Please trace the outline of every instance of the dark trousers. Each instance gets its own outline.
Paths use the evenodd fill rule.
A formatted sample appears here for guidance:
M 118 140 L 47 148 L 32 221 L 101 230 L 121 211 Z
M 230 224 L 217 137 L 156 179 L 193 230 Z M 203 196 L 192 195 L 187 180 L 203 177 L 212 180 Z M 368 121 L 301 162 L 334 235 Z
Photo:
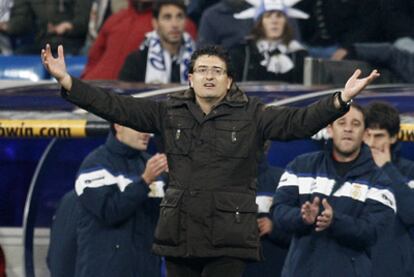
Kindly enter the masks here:
M 241 277 L 243 273 L 246 266 L 246 262 L 241 259 L 227 257 L 207 258 L 184 258 L 166 257 L 165 259 L 166 263 L 167 277 Z

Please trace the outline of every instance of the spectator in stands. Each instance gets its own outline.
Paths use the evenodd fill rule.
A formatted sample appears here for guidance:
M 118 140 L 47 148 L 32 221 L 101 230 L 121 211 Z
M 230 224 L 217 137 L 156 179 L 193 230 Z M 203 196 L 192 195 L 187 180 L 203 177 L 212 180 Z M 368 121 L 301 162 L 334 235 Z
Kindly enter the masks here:
M 85 45 L 82 51 L 86 56 L 91 46 L 96 39 L 99 31 L 104 23 L 108 17 L 117 12 L 128 7 L 128 0 L 94 0 L 91 9 L 89 18 L 88 31 L 86 40 Z M 151 4 L 153 2 L 141 2 L 142 5 Z
M 151 157 L 145 152 L 150 138 L 150 134 L 138 132 L 118 124 L 114 124 L 105 144 L 96 149 L 85 158 L 79 170 L 75 185 L 75 189 L 80 205 L 80 209 L 77 228 L 77 241 L 76 276 L 161 276 L 161 259 L 151 253 L 154 229 L 158 218 L 160 200 L 164 193 L 162 181 L 156 181 L 161 174 L 167 170 L 167 161 L 164 154 L 157 154 Z
M 370 16 L 365 20 L 363 26 L 369 36 L 364 43 L 359 42 L 353 43 L 340 50 L 340 55 L 336 55 L 333 59 L 338 60 L 346 59 L 353 60 L 359 60 L 367 62 L 373 66 L 387 68 L 396 76 L 399 81 L 407 82 L 411 83 L 414 82 L 414 29 L 411 27 L 414 26 L 414 1 L 404 0 L 396 0 L 394 1 L 382 0 L 377 2 L 378 8 L 373 10 L 376 20 L 370 20 Z
M 397 78 L 403 82 L 412 83 L 414 82 L 414 38 L 406 37 L 397 40 L 393 43 L 356 43 L 346 49 L 346 59 L 355 60 L 359 60 L 367 62 L 373 66 L 386 68 L 396 75 Z
M 177 83 L 188 84 L 188 67 L 190 63 L 190 59 L 195 47 L 194 43 L 190 35 L 184 31 L 186 19 L 186 7 L 182 1 L 174 0 L 165 0 L 154 5 L 152 22 L 154 31 L 147 33 L 144 41 L 141 45 L 139 49 L 128 55 L 120 72 L 119 79 L 125 81 L 134 82 L 157 83 Z
M 207 8 L 215 4 L 221 0 L 189 0 L 188 2 L 187 12 L 189 17 L 198 25 L 203 13 Z
M 121 68 L 124 63 L 127 56 L 138 47 L 145 37 L 145 34 L 152 31 L 152 13 L 151 8 L 147 8 L 147 5 L 141 5 L 146 2 L 154 0 L 129 0 L 129 4 L 128 9 L 118 12 L 107 19 L 101 29 L 96 40 L 90 50 L 86 67 L 82 75 L 82 79 L 91 79 L 114 80 L 118 79 L 119 73 Z M 186 29 L 194 39 L 196 33 L 196 27 L 191 21 L 187 20 Z
M 414 2 L 410 0 L 396 0 L 392 1 L 386 0 L 375 1 L 375 4 L 370 4 L 376 8 L 373 8 L 370 16 L 364 17 L 360 28 L 356 29 L 354 32 L 359 33 L 363 32 L 365 36 L 363 41 L 355 41 L 352 43 L 392 43 L 402 38 L 414 38 L 414 29 L 411 27 L 414 26 Z
M 410 231 L 414 226 L 414 162 L 408 160 L 401 157 L 399 151 L 398 138 L 398 134 L 400 127 L 400 120 L 398 110 L 389 104 L 384 102 L 372 102 L 366 108 L 366 116 L 367 130 L 363 141 L 370 147 L 374 161 L 379 168 L 391 179 L 390 186 L 395 196 L 397 208 L 397 215 L 394 219 L 392 224 L 387 224 L 387 228 L 379 234 L 378 242 L 374 246 L 371 253 L 372 257 L 373 272 L 372 276 L 379 277 L 393 276 L 406 277 L 414 276 L 414 240 L 410 235 Z
M 247 41 L 231 50 L 231 54 L 236 66 L 236 80 L 249 81 L 274 80 L 295 83 L 302 83 L 303 77 L 304 58 L 307 56 L 307 52 L 303 46 L 297 41 L 293 39 L 293 30 L 288 21 L 288 17 L 301 18 L 305 20 L 308 16 L 304 13 L 285 5 L 283 0 L 262 0 L 260 6 L 245 16 L 255 16 L 255 23 L 251 33 L 251 37 Z
M 50 232 L 50 240 L 47 258 L 47 264 L 51 274 L 51 277 L 71 277 L 75 276 L 77 249 L 77 230 L 80 218 L 80 207 L 77 195 L 73 189 L 63 196 L 54 216 Z
M 13 0 L 0 0 L 0 53 L 2 55 L 11 55 L 13 51 L 11 41 L 8 35 L 2 32 L 1 31 L 4 31 L 5 26 L 7 25 L 10 17 L 10 11 L 13 5 Z
M 414 1 L 406 0 L 398 0 L 392 1 L 384 0 L 380 0 L 371 5 L 376 7 L 373 8 L 370 16 L 364 17 L 360 28 L 354 31 L 358 34 L 365 34 L 362 36 L 357 34 L 357 37 L 363 37 L 363 39 L 343 46 L 339 49 L 336 52 L 332 57 L 333 60 L 341 60 L 345 58 L 350 59 L 360 59 L 364 60 L 364 56 L 361 57 L 355 56 L 355 52 L 349 50 L 356 44 L 363 43 L 364 47 L 370 46 L 369 51 L 374 51 L 376 55 L 380 56 L 379 59 L 389 54 L 381 55 L 382 48 L 375 49 L 377 43 L 383 43 L 396 44 L 397 48 L 403 47 L 402 48 L 410 52 L 414 51 L 413 49 L 412 40 L 414 37 L 414 29 L 410 26 L 414 26 Z M 404 43 L 408 40 L 408 44 Z M 401 76 L 397 70 L 397 74 Z
M 274 198 L 274 211 L 273 216 L 276 226 L 293 235 L 290 247 L 281 276 L 373 276 L 369 253 L 371 248 L 376 242 L 381 232 L 394 218 L 394 213 L 397 208 L 394 196 L 390 189 L 391 182 L 383 172 L 376 167 L 368 147 L 362 143 L 365 128 L 363 111 L 361 107 L 352 104 L 349 112 L 328 126 L 328 131 L 332 138 L 328 143 L 326 150 L 303 155 L 298 157 L 288 165 L 286 171 L 282 176 Z
M 264 277 L 279 277 L 281 273 L 284 261 L 286 256 L 290 241 L 290 235 L 289 235 L 274 227 L 271 219 L 270 210 L 274 193 L 276 189 L 283 171 L 283 169 L 269 165 L 266 156 L 272 142 L 267 141 L 265 145 L 265 153 L 259 165 L 257 183 L 256 203 L 258 206 L 258 219 L 259 235 L 261 239 L 261 243 L 263 255 L 263 261 L 248 263 L 245 271 L 242 277 L 255 277 L 259 276 Z
M 37 54 L 46 42 L 50 43 L 53 46 L 64 45 L 68 54 L 78 54 L 84 44 L 86 36 L 89 17 L 89 11 L 93 0 L 69 0 L 49 1 L 45 3 L 43 1 L 15 0 L 12 8 L 9 21 L 0 25 L 0 29 L 11 35 L 22 35 L 35 33 L 33 44 L 21 46 L 14 51 L 15 54 Z
M 258 156 L 263 150 L 263 144 L 268 139 L 281 139 L 286 140 L 307 137 L 347 111 L 350 100 L 380 75 L 375 71 L 365 78 L 358 78 L 362 71 L 357 70 L 347 82 L 343 91 L 333 94 L 306 108 L 299 109 L 293 107 L 267 108 L 256 98 L 250 98 L 233 83 L 234 73 L 228 53 L 222 47 L 212 46 L 199 49 L 192 54 L 189 72 L 189 89 L 172 94 L 166 101 L 156 101 L 147 99 L 127 97 L 95 87 L 67 74 L 62 45 L 58 49 L 58 58 L 53 58 L 49 44 L 41 53 L 42 62 L 48 71 L 63 86 L 62 96 L 69 101 L 102 117 L 143 131 L 162 135 L 168 157 L 170 185 L 161 205 L 160 218 L 155 232 L 153 252 L 166 257 L 167 273 L 171 276 L 184 276 L 191 272 L 195 276 L 241 276 L 247 259 L 259 260 L 261 256 L 256 216 L 255 194 Z
M 252 6 L 246 0 L 220 0 L 222 1 L 210 7 L 203 12 L 199 25 L 197 47 L 213 44 L 216 45 L 220 45 L 226 48 L 230 48 L 236 45 L 245 39 L 245 37 L 249 32 L 253 25 L 253 20 L 249 18 L 247 19 L 238 19 L 234 17 L 234 15 Z
M 320 58 L 324 58 L 328 59 L 337 55 L 341 55 L 337 51 L 341 52 L 341 48 L 356 42 L 364 42 L 368 40 L 370 35 L 366 33 L 370 31 L 364 27 L 363 23 L 367 21 L 371 21 L 380 20 L 374 16 L 374 11 L 377 7 L 377 0 L 366 0 L 362 1 L 358 0 L 336 1 L 318 0 L 302 0 L 295 5 L 295 7 L 304 11 L 310 15 L 309 20 L 302 20 L 298 22 L 301 37 L 301 41 L 308 49 L 310 56 Z

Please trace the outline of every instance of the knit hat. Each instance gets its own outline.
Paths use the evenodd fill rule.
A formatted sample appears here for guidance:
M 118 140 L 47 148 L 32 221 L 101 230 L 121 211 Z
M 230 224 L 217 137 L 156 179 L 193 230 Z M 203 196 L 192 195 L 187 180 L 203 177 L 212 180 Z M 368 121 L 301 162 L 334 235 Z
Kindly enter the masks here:
M 291 7 L 302 0 L 244 0 L 254 6 L 250 8 L 234 15 L 235 18 L 240 19 L 254 18 L 256 21 L 264 12 L 271 11 L 279 11 L 285 14 L 287 17 L 305 19 L 309 18 L 309 14 Z

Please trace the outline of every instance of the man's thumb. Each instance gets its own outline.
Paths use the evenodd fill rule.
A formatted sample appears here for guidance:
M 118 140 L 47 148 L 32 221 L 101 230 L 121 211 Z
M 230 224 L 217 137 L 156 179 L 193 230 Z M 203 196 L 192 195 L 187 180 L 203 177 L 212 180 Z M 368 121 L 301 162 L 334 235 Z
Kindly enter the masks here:
M 322 204 L 325 210 L 328 209 L 332 209 L 326 198 L 325 198 L 322 200 Z

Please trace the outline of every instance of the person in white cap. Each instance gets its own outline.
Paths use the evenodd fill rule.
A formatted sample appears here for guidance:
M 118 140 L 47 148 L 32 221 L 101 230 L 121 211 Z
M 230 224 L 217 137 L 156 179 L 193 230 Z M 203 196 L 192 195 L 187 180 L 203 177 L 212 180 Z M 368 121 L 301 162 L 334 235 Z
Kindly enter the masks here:
M 255 23 L 251 31 L 251 34 L 245 42 L 230 50 L 233 59 L 236 65 L 236 78 L 240 81 L 261 81 L 265 80 L 274 81 L 280 81 L 294 83 L 301 83 L 303 80 L 303 67 L 304 59 L 307 55 L 306 49 L 295 39 L 292 25 L 288 18 L 297 18 L 304 19 L 309 18 L 307 14 L 291 7 L 300 0 L 248 0 L 253 7 L 235 15 L 236 18 L 246 18 L 255 17 Z

